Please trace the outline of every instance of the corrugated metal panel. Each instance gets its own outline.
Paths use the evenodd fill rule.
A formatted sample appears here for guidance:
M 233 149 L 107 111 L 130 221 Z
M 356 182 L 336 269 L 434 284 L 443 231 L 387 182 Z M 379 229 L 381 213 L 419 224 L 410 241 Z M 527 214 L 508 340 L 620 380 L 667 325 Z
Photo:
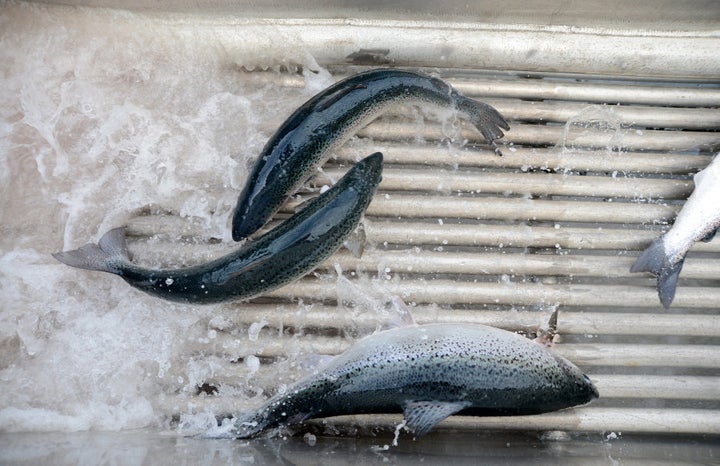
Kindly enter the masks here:
M 598 385 L 602 398 L 587 407 L 539 416 L 512 418 L 451 418 L 442 425 L 457 429 L 505 429 L 720 434 L 720 240 L 696 244 L 686 263 L 672 310 L 664 311 L 658 301 L 652 276 L 628 273 L 635 256 L 670 223 L 693 188 L 692 175 L 707 164 L 720 146 L 720 85 L 716 83 L 650 82 L 619 79 L 587 80 L 537 75 L 532 78 L 432 69 L 467 94 L 491 102 L 511 120 L 502 158 L 496 157 L 469 128 L 454 131 L 429 119 L 420 124 L 414 111 L 389 114 L 369 126 L 345 146 L 315 182 L 320 185 L 338 177 L 355 159 L 378 149 L 386 154 L 386 169 L 381 187 L 367 214 L 366 230 L 369 245 L 361 259 L 341 250 L 310 276 L 249 303 L 237 303 L 234 319 L 217 328 L 215 344 L 218 373 L 238 373 L 238 362 L 254 354 L 263 363 L 253 377 L 256 387 L 269 393 L 302 375 L 290 362 L 302 354 L 337 354 L 352 344 L 347 333 L 364 334 L 376 328 L 378 318 L 363 311 L 360 295 L 398 295 L 411 305 L 416 322 L 479 322 L 517 331 L 534 331 L 554 308 L 559 310 L 557 351 L 581 366 Z M 200 238 L 193 244 L 162 243 L 164 238 L 199 235 L 186 221 L 167 215 L 134 218 L 130 223 L 131 251 L 151 260 L 170 252 L 189 261 L 216 248 Z M 397 416 L 350 416 L 329 421 L 335 428 L 391 426 L 400 421 Z M 248 78 L 267 85 L 302 87 L 303 77 L 293 73 L 248 72 Z M 338 288 L 336 265 L 345 271 L 344 277 L 359 290 L 354 302 Z M 241 407 L 199 396 L 197 404 L 213 404 L 214 410 L 238 411 Z M 242 379 L 218 376 L 206 382 L 242 387 Z M 261 323 L 257 340 L 236 337 Z M 337 79 L 358 68 L 331 67 Z M 284 114 L 266 123 L 268 134 L 283 120 Z M 279 216 L 287 216 L 301 199 L 295 199 Z M 207 344 L 196 349 L 207 358 Z M 146 238 L 156 234 L 150 246 Z

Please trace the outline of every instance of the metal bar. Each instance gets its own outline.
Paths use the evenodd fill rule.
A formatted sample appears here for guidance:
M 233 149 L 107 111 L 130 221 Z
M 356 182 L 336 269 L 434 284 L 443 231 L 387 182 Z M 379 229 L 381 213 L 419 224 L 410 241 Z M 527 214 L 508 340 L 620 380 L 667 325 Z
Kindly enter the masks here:
M 713 85 L 706 86 L 676 85 L 667 86 L 650 84 L 645 85 L 632 82 L 619 82 L 613 83 L 588 81 L 577 83 L 570 80 L 548 79 L 490 79 L 479 77 L 471 79 L 449 79 L 455 88 L 472 97 L 498 97 L 540 100 L 577 101 L 607 104 L 624 104 L 681 107 L 720 107 L 720 87 L 715 79 Z
M 364 48 L 383 50 L 382 59 L 397 66 L 438 66 L 438 57 L 442 57 L 442 66 L 449 68 L 462 68 L 525 72 L 553 70 L 563 73 L 580 73 L 602 75 L 677 77 L 700 79 L 715 79 L 720 73 L 720 66 L 713 56 L 718 47 L 718 39 L 710 34 L 667 32 L 663 34 L 641 35 L 624 34 L 617 30 L 587 28 L 582 30 L 528 25 L 517 26 L 425 21 L 412 21 L 329 19 L 248 19 L 233 17 L 208 18 L 207 23 L 186 24 L 181 17 L 163 17 L 166 27 L 172 27 L 179 40 L 189 43 L 200 42 L 209 36 L 231 56 L 235 56 L 242 66 L 272 66 L 279 62 L 267 57 L 303 57 L 310 53 L 319 64 L 352 63 L 354 54 L 361 53 Z
M 558 334 L 563 335 L 632 335 L 720 337 L 720 315 L 692 314 L 602 312 L 577 312 L 563 309 L 558 316 Z M 317 304 L 299 306 L 291 305 L 238 304 L 232 307 L 238 311 L 224 317 L 223 322 L 234 327 L 265 321 L 268 326 L 276 328 L 292 327 L 299 328 L 350 327 L 362 329 L 369 333 L 376 330 L 383 323 L 398 325 L 397 316 L 377 313 L 367 309 L 351 309 L 346 307 Z M 487 325 L 513 331 L 533 331 L 547 323 L 548 313 L 536 311 L 490 311 L 482 309 L 461 309 L 443 310 L 434 306 L 418 305 L 412 307 L 411 312 L 415 322 L 419 324 L 436 323 L 462 323 Z
M 717 350 L 717 346 L 709 345 L 656 345 L 652 344 L 642 345 L 620 344 L 564 344 L 555 346 L 554 351 L 564 356 L 576 364 L 587 366 L 666 367 L 675 367 L 720 368 L 720 354 Z
M 425 251 L 417 252 L 410 250 L 403 251 L 378 249 L 365 251 L 361 258 L 354 257 L 349 251 L 339 251 L 320 266 L 320 270 L 333 270 L 333 264 L 339 263 L 344 270 L 353 270 L 374 273 L 381 267 L 388 273 L 425 274 L 506 275 L 544 275 L 625 278 L 639 276 L 629 272 L 636 257 L 562 255 L 550 254 L 546 255 L 459 252 L 443 252 Z M 683 269 L 683 279 L 695 278 L 720 277 L 720 262 L 716 259 L 695 259 L 686 263 Z
M 720 315 L 692 314 L 643 313 L 579 312 L 560 312 L 558 318 L 558 333 L 563 334 L 623 335 L 641 335 L 645 336 L 654 335 L 695 336 L 702 337 L 720 337 Z
M 599 202 L 486 197 L 420 196 L 396 193 L 384 195 L 380 192 L 370 205 L 367 211 L 368 216 L 391 217 L 407 219 L 420 218 L 436 219 L 441 218 L 452 218 L 535 221 L 574 222 L 588 222 L 626 224 L 651 223 L 667 221 L 674 219 L 679 207 L 666 205 L 613 202 Z
M 720 337 L 720 316 L 680 314 L 592 312 L 580 312 L 564 310 L 558 315 L 558 330 L 561 335 L 660 335 Z M 312 305 L 240 304 L 232 307 L 238 311 L 224 317 L 223 322 L 234 327 L 264 321 L 271 327 L 277 328 L 286 327 L 304 328 L 345 327 L 353 326 L 371 333 L 383 322 L 398 324 L 392 314 L 380 314 L 362 308 L 354 309 L 317 303 Z M 413 318 L 418 324 L 435 323 L 471 323 L 488 325 L 513 331 L 523 331 L 534 330 L 547 323 L 548 313 L 536 311 L 490 311 L 482 309 L 452 309 L 451 313 L 434 306 L 418 305 L 412 307 Z
M 628 432 L 720 435 L 720 410 L 684 409 L 592 408 L 592 407 L 563 410 L 559 412 L 528 416 L 486 417 L 453 416 L 440 423 L 436 429 L 444 429 L 470 431 L 487 430 L 530 430 L 547 431 Z M 368 416 L 359 415 L 355 416 L 341 416 L 320 420 L 307 421 L 308 424 L 313 424 L 320 428 L 334 428 L 341 432 L 350 426 L 354 429 L 369 429 L 375 427 L 383 427 L 388 430 L 394 429 L 402 420 L 401 415 L 376 415 Z
M 562 335 L 662 335 L 720 337 L 720 316 L 706 315 L 639 313 L 617 313 L 607 312 L 589 313 L 562 310 L 558 317 L 558 332 Z M 248 325 L 252 323 L 265 321 L 267 325 L 275 328 L 290 327 L 300 328 L 347 327 L 353 326 L 371 333 L 382 323 L 398 325 L 397 318 L 387 314 L 381 314 L 365 309 L 349 309 L 342 306 L 332 306 L 317 304 L 303 307 L 254 304 L 250 306 L 238 304 L 236 313 L 225 317 L 224 321 L 231 322 L 233 326 Z M 417 305 L 412 308 L 412 314 L 417 324 L 436 323 L 471 323 L 488 325 L 513 331 L 533 331 L 547 323 L 548 314 L 536 311 L 489 311 L 481 309 L 454 309 L 450 312 L 445 312 L 434 306 Z
M 575 170 L 582 171 L 623 174 L 628 173 L 661 174 L 694 174 L 709 164 L 712 157 L 700 155 L 681 155 L 669 153 L 646 152 L 578 151 L 564 150 L 560 147 L 548 148 L 536 147 L 532 148 L 511 146 L 503 147 L 503 157 L 499 157 L 484 145 L 447 148 L 429 144 L 419 145 L 413 142 L 370 142 L 364 139 L 356 139 L 349 142 L 338 151 L 338 159 L 347 162 L 354 162 L 374 151 L 382 151 L 387 164 L 395 164 L 436 166 L 472 167 L 531 170 L 539 169 L 563 172 Z
M 720 377 L 682 376 L 627 375 L 598 375 L 591 377 L 603 399 L 618 398 L 663 399 L 692 400 L 703 400 L 720 401 Z
M 544 146 L 559 145 L 575 150 L 599 149 L 606 150 L 611 149 L 665 151 L 708 150 L 713 151 L 720 147 L 720 134 L 714 132 L 690 131 L 634 130 L 630 129 L 598 130 L 580 128 L 568 133 L 565 125 L 539 125 L 514 122 L 503 140 L 518 145 Z M 441 126 L 430 122 L 419 128 L 417 124 L 383 118 L 376 121 L 358 132 L 359 136 L 373 139 L 377 141 L 400 141 L 414 140 L 419 136 L 429 140 L 442 140 L 455 135 L 446 133 Z M 465 128 L 460 131 L 460 138 L 481 145 L 484 141 L 482 137 L 474 128 Z
M 396 221 L 380 219 L 368 220 L 363 224 L 369 244 L 377 245 L 385 243 L 399 245 L 419 246 L 424 245 L 476 246 L 592 250 L 642 250 L 661 234 L 661 230 L 627 229 L 607 227 L 569 227 L 558 223 L 556 227 L 534 226 L 511 224 L 503 225 L 481 224 L 438 223 L 437 217 L 426 221 Z M 164 235 L 174 238 L 185 236 L 201 239 L 205 233 L 202 227 L 179 217 L 167 215 L 133 217 L 126 226 L 130 237 L 149 237 L 157 235 Z M 720 252 L 720 238 L 708 243 L 698 242 L 693 245 L 692 251 L 703 252 Z M 173 247 L 176 252 L 168 257 L 173 257 L 189 245 L 181 244 L 181 240 L 173 240 Z M 213 250 L 223 251 L 235 246 L 231 244 L 213 245 Z M 131 239 L 130 246 L 139 252 L 143 246 Z M 142 254 L 153 252 L 153 246 L 143 250 Z M 273 222 L 267 228 L 275 227 L 278 222 Z M 201 244 L 197 247 L 211 247 Z M 162 254 L 171 252 L 163 250 Z M 164 247 L 162 242 L 158 247 Z
M 627 177 L 590 176 L 538 173 L 497 173 L 461 170 L 390 168 L 385 168 L 380 190 L 403 191 L 457 192 L 515 194 L 543 196 L 551 195 L 643 199 L 686 199 L 692 192 L 694 185 L 691 179 L 662 179 Z M 316 177 L 316 181 L 321 184 L 328 184 L 333 180 L 337 180 L 348 170 L 326 169 L 323 176 Z
M 584 102 L 550 101 L 532 101 L 490 98 L 483 98 L 483 102 L 492 105 L 508 120 L 514 120 L 540 122 L 559 122 L 564 123 L 583 116 L 589 110 L 593 109 L 600 112 L 606 112 L 610 124 L 643 128 L 677 128 L 699 130 L 715 130 L 720 128 L 720 111 L 716 108 L 695 108 L 628 105 L 610 105 L 604 104 L 600 107 Z M 715 105 L 720 106 L 720 97 Z
M 374 219 L 364 225 L 368 240 L 372 243 L 380 244 L 384 241 L 390 244 L 419 245 L 492 246 L 516 247 L 603 250 L 609 249 L 624 250 L 642 250 L 661 234 L 661 231 L 596 227 L 579 228 L 564 226 L 551 227 L 519 225 L 457 224 L 441 224 L 436 220 L 432 222 L 409 221 L 402 222 Z M 698 242 L 693 245 L 692 251 L 713 252 L 720 252 L 720 239 L 708 243 Z
M 541 284 L 508 282 L 471 282 L 444 280 L 432 280 L 414 279 L 406 277 L 401 280 L 387 280 L 382 286 L 385 293 L 402 297 L 406 302 L 448 304 L 487 304 L 532 305 L 603 306 L 616 306 L 624 308 L 660 308 L 653 280 L 649 278 L 646 286 L 579 284 L 561 285 L 545 283 Z M 305 279 L 290 284 L 278 290 L 272 292 L 267 295 L 285 299 L 324 300 L 337 300 L 337 295 L 334 283 Z M 677 308 L 697 308 L 716 309 L 720 299 L 720 287 L 689 287 L 679 286 L 673 306 Z

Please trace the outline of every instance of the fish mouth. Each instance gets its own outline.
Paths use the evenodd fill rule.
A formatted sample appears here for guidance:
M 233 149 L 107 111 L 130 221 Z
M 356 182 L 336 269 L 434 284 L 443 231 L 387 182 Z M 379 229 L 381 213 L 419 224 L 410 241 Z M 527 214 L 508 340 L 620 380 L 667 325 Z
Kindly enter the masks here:
M 361 160 L 357 165 L 360 166 L 357 168 L 363 168 L 367 171 L 376 172 L 380 171 L 382 169 L 383 159 L 383 154 L 380 152 L 376 152 Z
M 589 390 L 589 397 L 588 402 L 598 398 L 600 397 L 598 389 L 587 375 L 583 374 L 583 378 L 585 383 L 585 385 Z
M 588 403 L 600 397 L 599 392 L 592 380 L 575 365 L 565 358 L 557 354 L 552 353 L 555 358 L 564 369 L 566 375 L 568 376 L 570 383 L 575 385 L 574 393 L 578 399 L 583 399 L 582 403 Z

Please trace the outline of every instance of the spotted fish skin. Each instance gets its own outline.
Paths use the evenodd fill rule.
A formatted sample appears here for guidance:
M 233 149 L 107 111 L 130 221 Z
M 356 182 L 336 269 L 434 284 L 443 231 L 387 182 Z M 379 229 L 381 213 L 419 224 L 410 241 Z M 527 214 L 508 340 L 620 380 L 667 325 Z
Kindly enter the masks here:
M 236 251 L 205 264 L 174 270 L 151 270 L 131 264 L 125 247 L 124 228 L 111 230 L 103 236 L 98 245 L 88 244 L 76 250 L 53 254 L 56 259 L 71 266 L 117 274 L 132 286 L 149 294 L 172 301 L 203 304 L 252 297 L 275 289 L 300 277 L 313 269 L 338 249 L 357 227 L 381 180 L 382 153 L 375 153 L 359 162 L 330 189 L 313 200 L 301 211 L 260 238 L 243 246 Z
M 247 237 L 264 225 L 290 195 L 296 191 L 336 149 L 357 131 L 388 109 L 401 104 L 429 104 L 444 108 L 453 108 L 475 125 L 499 155 L 500 153 L 494 141 L 504 135 L 500 128 L 509 129 L 507 122 L 492 106 L 465 97 L 442 80 L 419 73 L 392 69 L 380 69 L 354 75 L 335 84 L 313 97 L 293 113 L 270 139 L 260 154 L 234 209 L 232 224 L 232 237 L 237 241 Z
M 250 438 L 300 423 L 307 419 L 340 415 L 403 412 L 409 429 L 417 436 L 427 433 L 437 422 L 454 413 L 473 415 L 517 415 L 542 413 L 587 403 L 599 396 L 597 390 L 587 376 L 566 359 L 549 351 L 539 344 L 511 332 L 481 325 L 432 324 L 419 326 L 409 326 L 378 333 L 365 338 L 337 357 L 318 373 L 290 388 L 285 394 L 274 397 L 256 412 L 235 418 L 230 436 L 237 438 Z

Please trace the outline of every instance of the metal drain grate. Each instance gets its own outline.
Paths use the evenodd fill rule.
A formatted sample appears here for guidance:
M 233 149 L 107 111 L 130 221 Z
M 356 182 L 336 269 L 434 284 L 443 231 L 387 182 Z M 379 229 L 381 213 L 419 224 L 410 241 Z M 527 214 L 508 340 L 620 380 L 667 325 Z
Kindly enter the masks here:
M 416 322 L 478 322 L 512 330 L 533 331 L 557 308 L 560 340 L 554 349 L 580 366 L 596 382 L 602 397 L 590 406 L 541 416 L 509 418 L 451 418 L 441 425 L 451 428 L 720 434 L 720 240 L 695 245 L 686 263 L 673 307 L 667 312 L 660 306 L 651 276 L 628 273 L 635 256 L 670 223 L 693 188 L 691 174 L 706 166 L 720 146 L 720 86 L 716 83 L 651 82 L 625 79 L 582 79 L 536 74 L 529 77 L 427 68 L 466 94 L 493 104 L 511 121 L 502 159 L 495 156 L 474 131 L 420 118 L 412 108 L 382 117 L 345 145 L 315 181 L 319 185 L 338 178 L 351 162 L 377 149 L 385 153 L 384 181 L 367 214 L 368 247 L 360 260 L 340 250 L 316 272 L 263 298 L 235 305 L 214 344 L 219 375 L 205 382 L 246 389 L 236 375 L 244 369 L 236 364 L 254 354 L 262 363 L 253 377 L 254 388 L 270 393 L 301 375 L 293 362 L 302 354 L 335 354 L 350 346 L 353 337 L 374 330 L 378 316 L 362 311 L 364 301 L 397 294 L 411 305 Z M 164 232 L 198 234 L 183 220 L 155 215 L 135 218 L 129 225 L 131 251 L 140 257 L 169 251 L 195 255 L 209 246 L 148 243 L 142 238 Z M 248 80 L 260 86 L 303 87 L 302 74 L 246 71 Z M 398 416 L 339 417 L 329 421 L 338 430 L 395 425 Z M 202 396 L 196 401 L 217 411 L 242 409 L 230 400 Z M 362 68 L 338 66 L 329 68 L 336 79 Z M 268 134 L 285 118 L 280 116 L 266 123 Z M 236 336 L 259 327 L 256 339 Z M 343 270 L 343 280 L 337 281 L 336 264 Z M 353 310 L 346 305 L 349 300 L 360 305 Z M 208 356 L 206 345 L 194 349 Z M 292 202 L 280 216 L 291 213 Z

